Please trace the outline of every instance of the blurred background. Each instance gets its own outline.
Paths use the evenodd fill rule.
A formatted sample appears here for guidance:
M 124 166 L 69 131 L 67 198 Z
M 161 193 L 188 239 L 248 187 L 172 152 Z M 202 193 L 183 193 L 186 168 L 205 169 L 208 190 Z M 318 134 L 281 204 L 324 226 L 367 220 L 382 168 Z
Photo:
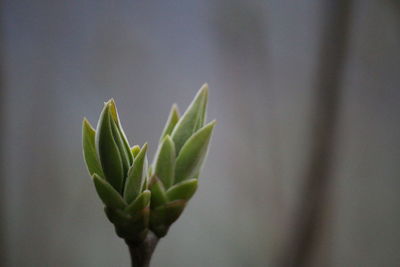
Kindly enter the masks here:
M 0 114 L 0 266 L 129 266 L 128 251 L 123 241 L 116 237 L 113 227 L 107 220 L 84 164 L 81 148 L 81 122 L 85 115 L 95 126 L 104 101 L 112 97 L 116 100 L 122 122 L 131 144 L 149 143 L 152 156 L 171 106 L 175 101 L 183 111 L 202 84 L 207 81 L 210 87 L 209 118 L 218 120 L 207 162 L 200 178 L 200 187 L 184 213 L 160 242 L 152 260 L 153 266 L 400 266 L 400 71 L 400 3 L 395 0 L 336 1 L 222 0 L 188 1 L 3 1 L 1 5 Z

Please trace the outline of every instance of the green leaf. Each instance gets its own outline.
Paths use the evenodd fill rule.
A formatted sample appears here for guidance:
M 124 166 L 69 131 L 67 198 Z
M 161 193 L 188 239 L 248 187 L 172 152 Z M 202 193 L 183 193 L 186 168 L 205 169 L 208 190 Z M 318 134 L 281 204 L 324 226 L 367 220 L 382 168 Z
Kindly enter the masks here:
M 131 214 L 133 214 L 138 211 L 143 209 L 148 206 L 149 206 L 150 203 L 151 193 L 149 190 L 146 190 L 138 196 L 130 205 L 125 208 L 125 211 Z
M 136 145 L 132 147 L 131 150 L 132 154 L 134 158 L 137 157 L 137 156 L 140 151 L 140 146 L 138 145 Z
M 123 172 L 125 175 L 128 171 L 130 164 L 129 156 L 124 147 L 124 142 L 116 124 L 116 122 L 112 119 L 110 120 L 111 128 L 114 140 L 117 145 L 119 153 L 120 154 L 123 167 Z M 129 154 L 131 154 L 130 150 L 129 149 Z
M 97 192 L 100 198 L 104 204 L 105 206 L 116 209 L 124 209 L 126 205 L 126 204 L 120 195 L 107 181 L 103 179 L 95 173 L 94 172 L 93 178 L 94 184 Z
M 96 173 L 101 176 L 104 177 L 104 175 L 97 154 L 95 146 L 95 131 L 86 118 L 83 119 L 82 131 L 83 143 L 82 141 L 83 147 L 83 151 L 84 157 L 89 173 L 91 176 L 95 173 Z
M 188 179 L 192 178 L 197 175 L 201 168 L 203 162 L 207 153 L 208 147 L 209 142 L 211 138 L 212 132 L 216 122 L 212 121 L 192 135 L 184 145 L 176 160 L 175 177 L 175 184 Z
M 201 109 L 200 107 L 200 112 L 199 117 L 196 124 L 193 132 L 195 132 L 204 126 L 204 125 L 206 118 L 207 109 L 208 97 L 208 84 L 206 83 L 201 87 L 203 87 L 207 88 L 206 91 L 206 95 L 203 100 L 202 105 Z
M 153 166 L 150 165 L 148 168 L 148 177 L 151 177 L 153 174 Z
M 172 132 L 176 124 L 179 120 L 180 115 L 179 114 L 179 110 L 176 104 L 173 104 L 168 119 L 161 136 L 159 140 L 163 140 L 166 135 L 171 135 Z
M 189 179 L 173 186 L 166 192 L 167 196 L 170 201 L 175 200 L 183 199 L 184 200 L 188 200 L 193 196 L 197 189 L 198 183 L 197 179 Z
M 148 176 L 149 178 L 148 172 L 149 166 L 147 157 L 146 156 L 143 164 L 143 183 L 141 188 L 141 192 L 148 189 Z
M 208 93 L 208 85 L 205 83 L 199 91 L 185 112 L 176 125 L 172 133 L 171 132 L 171 137 L 175 144 L 176 153 L 179 154 L 182 147 L 188 139 L 195 131 L 201 127 L 201 125 L 204 121 L 205 114 L 205 110 L 207 105 Z
M 151 189 L 151 207 L 154 208 L 164 204 L 168 201 L 166 194 L 165 189 L 162 183 L 157 176 L 154 175 L 151 180 L 149 186 L 150 191 Z
M 124 152 L 128 157 L 129 163 L 129 167 L 133 162 L 133 156 L 131 152 L 128 140 L 125 134 L 121 124 L 114 99 L 112 99 L 109 101 L 110 105 L 110 111 L 113 119 L 117 126 L 118 132 L 123 142 L 123 148 Z
M 154 173 L 163 183 L 166 188 L 169 188 L 173 183 L 174 178 L 175 162 L 176 154 L 175 150 L 175 146 L 172 140 L 168 134 L 163 140 L 158 150 L 155 160 L 155 166 Z
M 119 192 L 121 192 L 124 178 L 124 174 L 122 160 L 119 151 L 118 147 L 113 137 L 111 125 L 110 105 L 108 101 L 105 105 L 101 113 L 96 132 L 95 139 L 96 148 L 106 180 Z
M 148 143 L 144 144 L 136 158 L 134 160 L 133 164 L 130 169 L 129 169 L 124 191 L 124 197 L 125 201 L 129 204 L 136 198 L 142 189 L 144 181 L 144 177 L 146 177 L 146 171 L 144 169 L 144 164 L 146 156 L 147 148 L 147 144 Z

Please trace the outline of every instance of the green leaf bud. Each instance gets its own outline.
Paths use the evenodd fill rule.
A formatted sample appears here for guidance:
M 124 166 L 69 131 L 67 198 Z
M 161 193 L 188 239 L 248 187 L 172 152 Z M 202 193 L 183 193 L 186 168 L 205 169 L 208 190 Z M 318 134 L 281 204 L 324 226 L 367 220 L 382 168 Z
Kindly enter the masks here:
M 120 195 L 107 181 L 103 179 L 95 173 L 94 172 L 93 179 L 93 180 L 97 193 L 104 204 L 106 206 L 116 209 L 123 209 L 127 206 L 125 202 Z
M 83 145 L 84 158 L 90 175 L 92 176 L 96 172 L 99 176 L 104 177 L 103 171 L 96 151 L 95 140 L 95 136 L 96 132 L 95 131 L 86 118 L 84 118 L 82 127 Z
M 212 133 L 214 127 L 216 122 L 212 121 L 199 130 L 194 134 L 190 137 L 184 145 L 176 160 L 175 177 L 175 184 L 188 179 L 195 177 L 200 170 L 203 162 L 207 153 L 209 143 Z
M 112 133 L 112 121 L 110 113 L 110 107 L 109 103 L 106 103 L 100 116 L 99 122 L 97 128 L 95 139 L 96 148 L 106 180 L 119 192 L 121 192 L 123 184 L 124 176 L 123 164 L 119 150 Z
M 165 188 L 169 188 L 173 183 L 175 172 L 175 161 L 176 155 L 175 150 L 175 146 L 172 140 L 168 134 L 163 140 L 160 145 L 156 155 L 155 162 L 154 173 L 162 182 Z
M 206 111 L 208 95 L 208 85 L 204 84 L 197 94 L 196 96 L 180 119 L 179 120 L 174 128 L 173 132 L 171 133 L 171 137 L 175 144 L 176 152 L 178 154 L 185 143 L 190 136 L 201 127 L 203 122 L 204 122 Z
M 180 200 L 178 199 L 184 200 L 188 200 L 193 196 L 197 189 L 198 184 L 198 180 L 196 179 L 189 179 L 177 184 L 176 184 L 169 189 L 167 190 L 166 194 L 169 201 Z
M 144 208 L 149 206 L 150 203 L 151 193 L 149 190 L 145 190 L 128 206 L 125 209 L 126 212 L 133 215 L 134 214 L 140 210 L 144 209 Z
M 172 131 L 173 131 L 175 126 L 179 120 L 180 117 L 179 110 L 176 104 L 173 104 L 169 115 L 168 119 L 161 136 L 159 140 L 163 140 L 166 135 L 171 135 Z
M 151 191 L 151 207 L 154 208 L 164 204 L 168 201 L 166 194 L 166 192 L 162 182 L 160 181 L 158 177 L 154 175 L 151 179 L 150 181 L 149 188 Z
M 138 145 L 136 145 L 131 148 L 131 152 L 134 158 L 137 156 L 140 151 L 140 146 Z
M 147 170 L 144 170 L 146 154 L 147 150 L 147 144 L 148 143 L 144 144 L 136 158 L 134 160 L 133 164 L 129 169 L 124 191 L 124 197 L 125 201 L 129 204 L 135 199 L 141 191 L 147 174 Z

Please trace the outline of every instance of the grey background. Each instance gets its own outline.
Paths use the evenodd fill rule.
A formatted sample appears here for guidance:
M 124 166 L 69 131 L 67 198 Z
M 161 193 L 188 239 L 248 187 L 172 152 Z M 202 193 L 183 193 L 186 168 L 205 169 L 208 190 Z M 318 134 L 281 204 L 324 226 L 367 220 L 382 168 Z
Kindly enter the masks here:
M 107 221 L 83 162 L 81 148 L 81 122 L 84 115 L 95 125 L 103 102 L 112 97 L 116 100 L 122 122 L 131 143 L 142 144 L 147 141 L 152 155 L 172 103 L 177 102 L 183 111 L 204 81 L 210 84 L 209 118 L 218 120 L 208 159 L 200 179 L 200 188 L 184 213 L 160 243 L 153 258 L 153 266 L 276 266 L 276 258 L 285 253 L 285 245 L 301 196 L 302 178 L 314 138 L 311 133 L 315 101 L 315 82 L 324 21 L 330 1 L 269 1 L 209 0 L 205 1 L 1 1 L 1 133 L 1 237 L 0 266 L 129 266 L 128 252 L 123 242 L 115 236 L 112 225 Z M 324 231 L 318 237 L 309 266 L 399 266 L 400 262 L 400 140 L 400 52 L 400 6 L 396 0 L 366 1 L 353 2 L 338 112 L 338 121 L 328 201 L 324 210 Z

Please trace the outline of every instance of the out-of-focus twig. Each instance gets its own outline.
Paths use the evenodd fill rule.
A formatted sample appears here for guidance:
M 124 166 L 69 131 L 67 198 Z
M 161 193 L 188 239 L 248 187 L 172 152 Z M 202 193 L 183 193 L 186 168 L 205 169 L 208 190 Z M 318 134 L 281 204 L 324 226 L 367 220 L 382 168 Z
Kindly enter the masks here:
M 304 186 L 294 222 L 290 231 L 288 243 L 282 256 L 279 266 L 310 266 L 316 246 L 316 242 L 323 224 L 324 212 L 328 202 L 329 184 L 331 176 L 331 171 L 335 142 L 335 137 L 342 79 L 344 75 L 350 20 L 352 1 L 348 0 L 329 1 L 325 2 L 324 12 L 325 24 L 322 28 L 322 39 L 316 76 L 315 95 L 315 108 L 313 114 L 312 144 L 309 162 L 304 175 Z
M 2 11 L 3 13 L 4 4 L 2 0 L 0 0 L 0 125 L 4 125 L 5 121 L 4 112 L 4 105 L 2 105 L 4 94 L 4 74 L 3 63 L 4 57 L 3 59 L 4 40 L 3 36 L 4 32 L 2 28 L 4 24 Z M 5 191 L 4 186 L 5 186 L 4 177 L 4 126 L 0 131 L 0 218 L 5 218 L 5 213 L 4 215 L 5 209 L 4 207 L 5 203 L 5 198 L 4 193 Z M 0 224 L 0 266 L 5 266 L 5 242 L 4 238 L 5 234 L 4 227 L 5 222 L 3 220 Z

